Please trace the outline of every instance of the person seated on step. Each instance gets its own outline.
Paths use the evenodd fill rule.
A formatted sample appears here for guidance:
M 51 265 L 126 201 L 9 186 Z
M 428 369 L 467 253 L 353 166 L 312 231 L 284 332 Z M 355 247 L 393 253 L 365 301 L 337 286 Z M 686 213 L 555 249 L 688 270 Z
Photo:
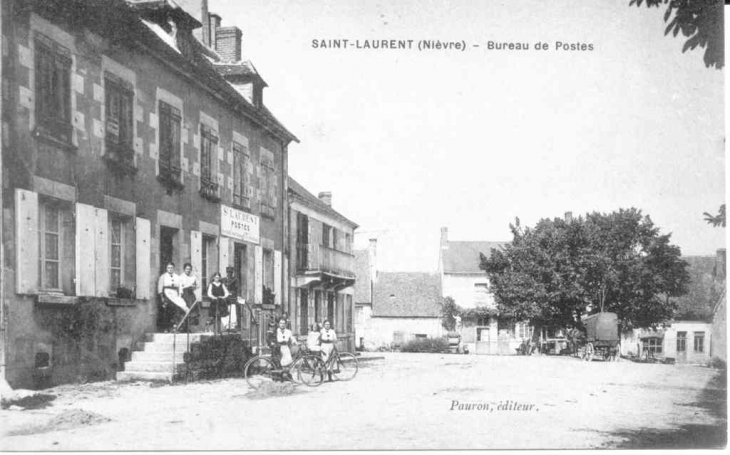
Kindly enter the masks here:
M 183 267 L 183 274 L 180 276 L 182 292 L 182 298 L 185 300 L 188 310 L 193 307 L 197 299 L 194 291 L 198 288 L 197 278 L 192 272 L 193 268 L 190 263 L 185 263 Z M 199 309 L 196 308 L 188 317 L 188 322 L 193 325 L 199 325 Z
M 161 327 L 168 331 L 175 328 L 176 323 L 187 311 L 187 306 L 185 301 L 181 296 L 181 288 L 182 282 L 179 276 L 174 272 L 175 264 L 172 262 L 168 262 L 165 267 L 166 271 L 158 278 L 158 294 L 160 298 L 160 312 L 161 316 L 159 320 Z

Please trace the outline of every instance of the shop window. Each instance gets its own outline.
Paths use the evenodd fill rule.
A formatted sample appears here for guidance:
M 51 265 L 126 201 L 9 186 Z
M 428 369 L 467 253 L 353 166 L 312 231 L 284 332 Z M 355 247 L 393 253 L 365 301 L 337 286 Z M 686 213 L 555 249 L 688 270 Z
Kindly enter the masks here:
M 72 60 L 70 50 L 41 34 L 37 33 L 35 37 L 35 74 L 37 135 L 56 140 L 68 145 L 72 144 L 71 91 L 71 76 Z
M 662 345 L 663 339 L 659 338 L 648 338 L 643 341 L 643 351 L 652 356 L 659 354 L 662 354 Z

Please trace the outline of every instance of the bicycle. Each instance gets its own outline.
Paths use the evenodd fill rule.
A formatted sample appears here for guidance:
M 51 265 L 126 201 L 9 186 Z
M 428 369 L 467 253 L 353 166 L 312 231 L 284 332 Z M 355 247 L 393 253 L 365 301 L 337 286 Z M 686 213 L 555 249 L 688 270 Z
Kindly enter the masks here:
M 326 372 L 331 373 L 334 378 L 340 381 L 348 381 L 354 378 L 358 370 L 358 362 L 356 357 L 354 354 L 347 352 L 339 352 L 335 346 L 327 361 L 323 362 L 322 369 L 323 367 L 322 373 Z M 324 374 L 322 374 L 322 381 L 324 377 Z
M 250 359 L 244 366 L 244 375 L 250 387 L 256 389 L 269 382 L 281 382 L 289 380 L 296 383 L 300 381 L 308 386 L 318 386 L 323 382 L 324 378 L 322 373 L 323 369 L 323 362 L 320 358 L 305 350 L 300 348 L 294 356 L 292 363 L 285 367 L 280 365 L 280 363 L 269 355 L 258 355 Z M 298 381 L 294 379 L 296 374 Z

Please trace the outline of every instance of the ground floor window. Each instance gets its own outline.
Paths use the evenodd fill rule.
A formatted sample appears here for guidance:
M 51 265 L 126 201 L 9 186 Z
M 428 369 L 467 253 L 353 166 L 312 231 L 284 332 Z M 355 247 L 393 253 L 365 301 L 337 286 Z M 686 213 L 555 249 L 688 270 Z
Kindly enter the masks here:
M 694 352 L 697 353 L 703 353 L 704 351 L 704 341 L 705 333 L 703 332 L 694 332 Z
M 643 340 L 643 351 L 651 355 L 662 354 L 662 345 L 663 339 L 659 338 L 648 338 Z

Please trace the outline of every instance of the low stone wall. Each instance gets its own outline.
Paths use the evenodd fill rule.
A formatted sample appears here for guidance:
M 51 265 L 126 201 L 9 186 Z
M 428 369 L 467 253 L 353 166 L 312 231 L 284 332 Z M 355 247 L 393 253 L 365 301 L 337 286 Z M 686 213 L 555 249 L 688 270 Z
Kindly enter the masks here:
M 203 339 L 199 342 L 191 343 L 189 350 L 184 356 L 185 366 L 179 374 L 178 379 L 192 381 L 234 377 L 242 377 L 244 364 L 253 356 L 247 341 L 242 339 L 239 335 L 222 335 Z

